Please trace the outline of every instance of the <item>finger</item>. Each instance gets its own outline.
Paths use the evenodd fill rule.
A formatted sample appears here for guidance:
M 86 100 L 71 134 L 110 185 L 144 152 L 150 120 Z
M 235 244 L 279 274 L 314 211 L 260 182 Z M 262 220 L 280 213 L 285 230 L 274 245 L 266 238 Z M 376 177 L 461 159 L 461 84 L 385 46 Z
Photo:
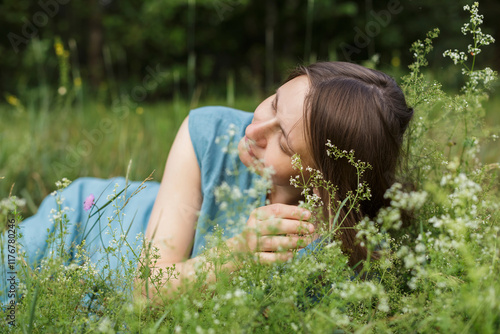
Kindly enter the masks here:
M 289 219 L 308 220 L 311 216 L 311 212 L 307 209 L 292 205 L 281 204 L 277 203 L 261 207 L 256 209 L 253 214 L 255 215 L 257 219 L 264 220 L 273 217 Z
M 299 250 L 306 247 L 314 241 L 318 239 L 319 235 L 315 233 L 311 234 L 310 234 L 302 236 L 300 238 L 297 242 L 297 248 L 295 249 L 299 249 Z M 290 237 L 293 235 L 286 235 Z
M 257 250 L 266 252 L 271 251 L 285 251 L 302 248 L 308 245 L 312 240 L 310 237 L 304 237 L 296 235 L 291 236 L 266 236 L 259 238 L 257 245 Z
M 263 263 L 285 262 L 293 258 L 294 254 L 293 252 L 258 252 L 260 253 L 255 253 L 256 261 Z
M 304 235 L 313 233 L 316 230 L 313 224 L 296 220 L 290 219 L 274 219 L 272 220 L 257 221 L 254 227 L 256 233 L 262 235 L 272 235 L 293 234 Z

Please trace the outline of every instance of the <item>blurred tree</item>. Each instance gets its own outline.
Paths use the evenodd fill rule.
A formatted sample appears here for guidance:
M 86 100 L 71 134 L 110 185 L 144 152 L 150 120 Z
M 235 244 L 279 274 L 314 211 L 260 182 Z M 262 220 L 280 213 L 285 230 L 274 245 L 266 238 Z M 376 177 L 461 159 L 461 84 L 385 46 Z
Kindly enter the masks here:
M 103 78 L 103 59 L 102 55 L 103 41 L 103 26 L 102 24 L 103 18 L 101 5 L 99 0 L 88 0 L 88 5 L 90 10 L 89 21 L 89 30 L 88 58 L 89 80 L 95 87 L 99 86 Z
M 460 27 L 469 17 L 461 8 L 470 1 L 392 0 L 383 1 L 365 0 L 283 0 L 261 1 L 235 0 L 91 0 L 83 2 L 64 0 L 4 0 L 0 5 L 0 31 L 4 37 L 0 42 L 0 92 L 19 93 L 44 84 L 58 87 L 58 65 L 52 45 L 58 35 L 66 46 L 69 40 L 74 41 L 74 50 L 78 50 L 78 60 L 83 83 L 90 83 L 109 97 L 114 86 L 126 91 L 141 83 L 147 74 L 146 68 L 159 68 L 163 79 L 160 86 L 149 92 L 148 98 L 170 98 L 176 91 L 190 97 L 194 94 L 225 94 L 227 82 L 231 82 L 242 94 L 261 94 L 272 89 L 290 67 L 317 60 L 343 60 L 362 62 L 378 54 L 379 67 L 404 71 L 411 58 L 408 49 L 413 41 L 423 38 L 428 30 L 438 26 L 442 33 L 436 44 L 431 63 L 436 71 L 450 64 L 441 57 L 443 49 L 466 47 L 468 40 L 458 32 Z M 485 30 L 500 39 L 500 27 L 493 23 L 500 11 L 499 1 L 487 0 L 480 2 L 480 10 L 485 16 Z M 500 49 L 498 45 L 485 49 L 484 61 L 489 61 L 494 69 L 499 69 Z M 36 49 L 31 41 L 39 39 Z

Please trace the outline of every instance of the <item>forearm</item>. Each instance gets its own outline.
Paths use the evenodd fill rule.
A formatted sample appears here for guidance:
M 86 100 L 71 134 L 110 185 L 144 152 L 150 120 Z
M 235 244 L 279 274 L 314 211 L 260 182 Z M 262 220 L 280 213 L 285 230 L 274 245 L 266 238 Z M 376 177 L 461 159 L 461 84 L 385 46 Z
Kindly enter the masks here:
M 277 261 L 287 261 L 293 257 L 293 251 L 305 246 L 311 242 L 311 235 L 314 231 L 314 226 L 306 221 L 312 216 L 309 211 L 294 206 L 278 204 L 257 208 L 251 215 L 243 232 L 227 240 L 218 247 L 214 247 L 202 255 L 185 261 L 173 261 L 168 259 L 176 258 L 175 248 L 168 249 L 162 245 L 164 256 L 160 253 L 153 254 L 157 261 L 148 261 L 147 255 L 144 257 L 140 267 L 141 274 L 137 282 L 135 291 L 141 292 L 143 296 L 156 302 L 161 302 L 163 296 L 167 297 L 172 293 L 183 289 L 186 283 L 197 281 L 202 273 L 204 285 L 215 282 L 219 271 L 230 273 L 238 269 L 240 261 L 240 254 L 245 259 L 255 260 L 261 263 L 273 263 Z
M 139 266 L 139 271 L 140 275 L 136 278 L 135 285 L 136 297 L 146 298 L 156 303 L 160 303 L 164 300 L 170 298 L 172 294 L 178 291 L 183 291 L 184 288 L 202 277 L 205 286 L 216 281 L 217 275 L 220 272 L 230 273 L 238 269 L 238 262 L 232 252 L 234 240 L 228 240 L 223 248 L 215 247 L 209 250 L 204 254 L 184 261 L 176 262 L 167 262 L 160 259 L 153 263 L 144 258 Z

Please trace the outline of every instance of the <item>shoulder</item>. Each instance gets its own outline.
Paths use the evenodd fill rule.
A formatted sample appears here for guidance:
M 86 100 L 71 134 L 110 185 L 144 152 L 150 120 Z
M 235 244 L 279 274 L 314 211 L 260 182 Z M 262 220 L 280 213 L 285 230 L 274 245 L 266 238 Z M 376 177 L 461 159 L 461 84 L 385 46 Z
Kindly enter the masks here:
M 251 122 L 254 114 L 231 108 L 219 106 L 210 106 L 191 110 L 188 120 L 189 135 L 200 167 L 213 168 L 217 162 L 222 163 L 227 149 L 232 142 L 234 146 L 244 134 L 245 129 Z
M 211 131 L 222 131 L 227 129 L 230 124 L 233 124 L 237 127 L 246 127 L 253 117 L 253 114 L 248 112 L 232 108 L 220 106 L 209 106 L 207 107 L 203 107 L 191 110 L 189 116 L 189 129 L 190 133 L 196 132 L 200 132 L 206 135 Z

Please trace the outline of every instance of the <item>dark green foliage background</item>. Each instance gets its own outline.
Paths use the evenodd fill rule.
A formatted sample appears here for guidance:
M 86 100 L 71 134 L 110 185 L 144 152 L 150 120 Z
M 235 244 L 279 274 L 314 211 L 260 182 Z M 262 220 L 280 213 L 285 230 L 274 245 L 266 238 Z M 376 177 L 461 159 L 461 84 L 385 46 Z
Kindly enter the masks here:
M 60 37 L 64 44 L 74 39 L 78 50 L 77 59 L 85 82 L 89 83 L 93 90 L 111 85 L 110 81 L 133 85 L 143 77 L 146 66 L 160 66 L 170 78 L 151 98 L 171 97 L 174 89 L 173 74 L 177 73 L 183 93 L 189 96 L 198 86 L 202 94 L 212 94 L 223 91 L 228 75 L 234 75 L 239 89 L 247 94 L 267 92 L 284 76 L 285 71 L 297 64 L 316 60 L 348 60 L 359 62 L 368 59 L 375 54 L 380 54 L 380 67 L 395 72 L 404 71 L 411 60 L 409 45 L 434 27 L 440 27 L 441 35 L 430 63 L 434 70 L 441 71 L 448 63 L 441 58 L 442 51 L 449 48 L 464 48 L 468 41 L 457 32 L 468 16 L 461 8 L 470 1 L 449 0 L 441 1 L 419 0 L 384 1 L 366 0 L 281 0 L 259 1 L 237 0 L 118 0 L 61 1 L 57 11 L 45 24 L 38 27 L 34 37 L 48 42 L 46 52 L 53 52 L 51 46 L 55 37 Z M 0 91 L 12 93 L 39 85 L 40 74 L 36 69 L 37 61 L 28 50 L 32 39 L 18 45 L 18 53 L 12 45 L 13 34 L 23 38 L 23 27 L 29 22 L 34 23 L 36 14 L 44 11 L 41 4 L 56 1 L 4 0 L 0 6 Z M 377 34 L 348 59 L 342 49 L 342 42 L 354 46 L 358 29 L 366 33 L 366 24 L 374 21 L 373 14 L 387 9 L 390 3 L 400 3 L 401 12 L 390 17 L 390 22 Z M 495 21 L 500 13 L 500 2 L 489 0 L 481 2 L 481 11 L 485 16 L 484 30 L 498 40 L 500 31 Z M 498 45 L 486 49 L 482 59 L 496 70 L 500 69 Z M 57 85 L 58 76 L 54 72 L 58 64 L 53 57 L 43 60 L 49 83 Z M 447 80 L 448 84 L 459 87 L 452 74 Z M 400 58 L 400 65 L 395 67 L 391 63 L 394 58 Z M 195 67 L 189 69 L 188 60 L 191 54 Z M 103 52 L 110 57 L 104 60 Z

